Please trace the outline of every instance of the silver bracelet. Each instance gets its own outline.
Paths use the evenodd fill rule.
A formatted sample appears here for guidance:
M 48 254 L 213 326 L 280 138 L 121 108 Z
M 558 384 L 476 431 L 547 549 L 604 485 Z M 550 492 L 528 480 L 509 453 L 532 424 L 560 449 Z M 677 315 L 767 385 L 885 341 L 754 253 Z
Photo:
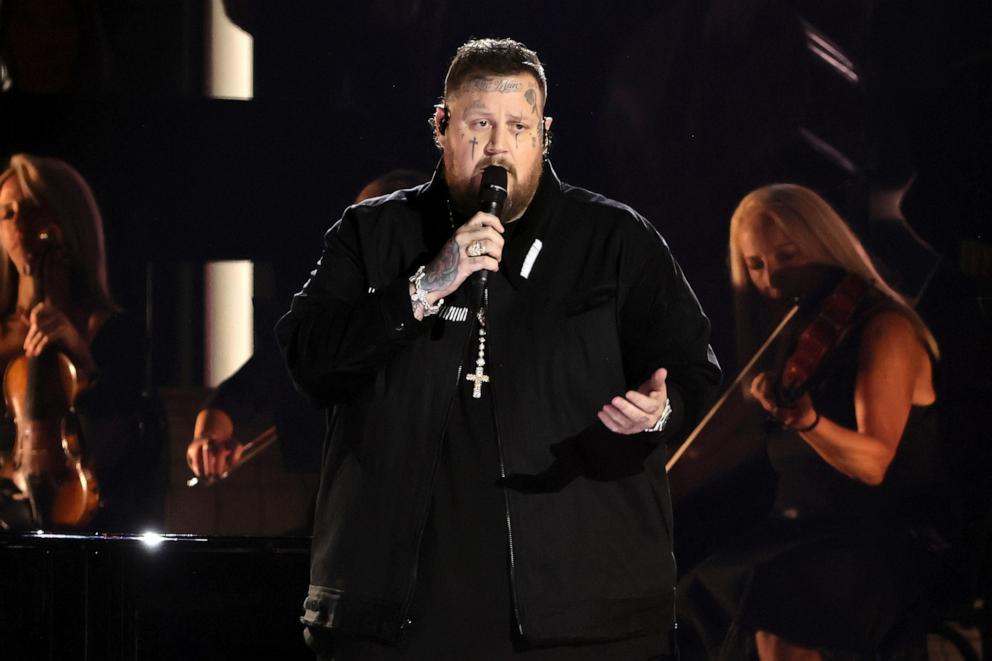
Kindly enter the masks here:
M 409 280 L 413 285 L 414 292 L 411 295 L 411 303 L 418 304 L 422 307 L 424 317 L 430 316 L 438 313 L 444 302 L 443 298 L 437 300 L 435 304 L 431 306 L 426 297 L 427 291 L 423 289 L 421 283 L 426 274 L 426 265 L 421 265 L 415 273 Z
M 666 397 L 665 405 L 661 416 L 656 423 L 652 427 L 644 429 L 644 432 L 648 433 L 655 432 L 659 432 L 663 431 L 672 413 L 672 408 L 670 399 Z

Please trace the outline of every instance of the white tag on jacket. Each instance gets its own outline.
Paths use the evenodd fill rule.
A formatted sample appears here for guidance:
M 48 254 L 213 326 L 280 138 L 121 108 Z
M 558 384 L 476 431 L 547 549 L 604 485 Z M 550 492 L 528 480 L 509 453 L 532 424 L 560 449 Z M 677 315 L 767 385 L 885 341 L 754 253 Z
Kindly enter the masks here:
M 530 248 L 526 256 L 519 275 L 525 279 L 529 278 L 530 273 L 543 246 L 543 245 L 540 239 L 535 239 Z
M 467 321 L 468 313 L 468 308 L 455 306 L 445 306 L 440 313 L 440 317 L 448 321 L 461 322 Z

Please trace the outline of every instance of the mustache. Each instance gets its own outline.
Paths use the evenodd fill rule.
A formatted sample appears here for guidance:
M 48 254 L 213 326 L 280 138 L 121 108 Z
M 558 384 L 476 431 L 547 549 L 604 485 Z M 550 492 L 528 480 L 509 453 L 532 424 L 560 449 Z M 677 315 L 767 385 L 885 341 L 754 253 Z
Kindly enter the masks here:
M 516 176 L 516 172 L 515 167 L 508 163 L 493 159 L 488 159 L 485 161 L 480 163 L 477 167 L 477 173 L 482 173 L 485 169 L 491 165 L 495 165 L 504 169 L 511 175 Z

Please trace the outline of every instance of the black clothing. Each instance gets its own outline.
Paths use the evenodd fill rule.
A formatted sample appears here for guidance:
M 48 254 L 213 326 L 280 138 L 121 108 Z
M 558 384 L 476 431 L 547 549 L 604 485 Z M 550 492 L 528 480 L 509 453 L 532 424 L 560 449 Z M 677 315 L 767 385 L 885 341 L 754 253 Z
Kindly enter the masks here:
M 898 630 L 914 606 L 922 600 L 936 564 L 928 544 L 934 540 L 949 497 L 938 446 L 935 405 L 913 406 L 896 454 L 881 485 L 871 486 L 847 477 L 828 464 L 795 432 L 781 431 L 768 434 L 768 457 L 778 476 L 773 509 L 766 521 L 697 567 L 679 585 L 679 616 L 689 635 L 697 635 L 709 658 L 746 659 L 756 630 L 766 630 L 801 646 L 829 651 L 868 654 L 880 649 Z M 817 413 L 848 429 L 857 429 L 854 406 L 854 392 L 862 331 L 871 314 L 861 320 L 824 365 L 810 394 Z M 698 658 L 687 652 L 686 659 Z
M 614 436 L 596 420 L 596 411 L 612 397 L 640 384 L 658 367 L 668 367 L 669 394 L 675 414 L 663 437 L 674 438 L 702 414 L 720 373 L 708 345 L 708 322 L 662 239 L 645 220 L 625 206 L 560 182 L 547 163 L 537 194 L 504 251 L 500 271 L 489 276 L 487 367 L 496 441 L 506 476 L 501 485 L 501 553 L 511 553 L 510 589 L 518 627 L 529 644 L 565 644 L 630 638 L 668 631 L 674 625 L 670 506 L 659 439 Z M 441 314 L 418 323 L 412 315 L 407 276 L 437 253 L 452 232 L 442 171 L 430 184 L 352 206 L 326 236 L 324 257 L 276 330 L 297 385 L 319 402 L 331 405 L 304 623 L 397 643 L 408 624 L 420 582 L 421 559 L 444 443 L 456 430 L 451 415 L 461 363 L 475 336 L 470 325 Z M 529 270 L 523 266 L 536 249 L 540 251 Z
M 500 461 L 491 400 L 485 385 L 479 398 L 473 397 L 474 385 L 463 377 L 472 372 L 478 356 L 478 323 L 475 319 L 463 366 L 462 375 L 439 461 L 433 492 L 431 509 L 421 549 L 418 582 L 411 607 L 410 626 L 398 648 L 368 639 L 346 638 L 333 641 L 334 661 L 385 659 L 505 659 L 517 655 L 537 661 L 588 659 L 598 661 L 653 658 L 671 647 L 667 634 L 654 634 L 624 641 L 567 647 L 532 648 L 517 633 L 510 592 L 508 543 L 505 523 L 505 504 L 499 478 Z M 509 224 L 503 237 L 508 240 L 517 224 Z
M 931 563 L 924 548 L 902 527 L 857 520 L 787 519 L 773 515 L 700 564 L 679 585 L 679 644 L 683 660 L 719 659 L 723 661 L 743 661 L 754 657 L 754 632 L 763 629 L 804 647 L 869 658 L 897 632 L 921 596 L 921 575 Z
M 481 398 L 472 398 L 473 385 L 463 377 L 472 371 L 477 353 L 477 337 L 472 334 L 468 349 L 440 456 L 432 494 L 432 504 L 420 551 L 420 571 L 412 602 L 409 629 L 403 652 L 414 654 L 436 651 L 439 658 L 477 658 L 480 652 L 512 651 L 511 639 L 514 627 L 511 602 L 504 497 L 499 482 L 499 457 L 491 398 L 484 384 Z

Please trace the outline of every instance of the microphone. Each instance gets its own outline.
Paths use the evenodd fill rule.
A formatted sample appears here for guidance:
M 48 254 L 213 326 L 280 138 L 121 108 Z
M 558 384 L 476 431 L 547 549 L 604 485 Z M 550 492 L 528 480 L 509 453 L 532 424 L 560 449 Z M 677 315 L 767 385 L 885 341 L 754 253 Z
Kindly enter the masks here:
M 507 195 L 507 171 L 499 165 L 490 165 L 483 170 L 479 193 L 479 210 L 498 217 L 502 212 Z M 470 278 L 472 289 L 472 299 L 476 308 L 481 307 L 488 277 L 489 271 L 484 269 L 474 273 Z

